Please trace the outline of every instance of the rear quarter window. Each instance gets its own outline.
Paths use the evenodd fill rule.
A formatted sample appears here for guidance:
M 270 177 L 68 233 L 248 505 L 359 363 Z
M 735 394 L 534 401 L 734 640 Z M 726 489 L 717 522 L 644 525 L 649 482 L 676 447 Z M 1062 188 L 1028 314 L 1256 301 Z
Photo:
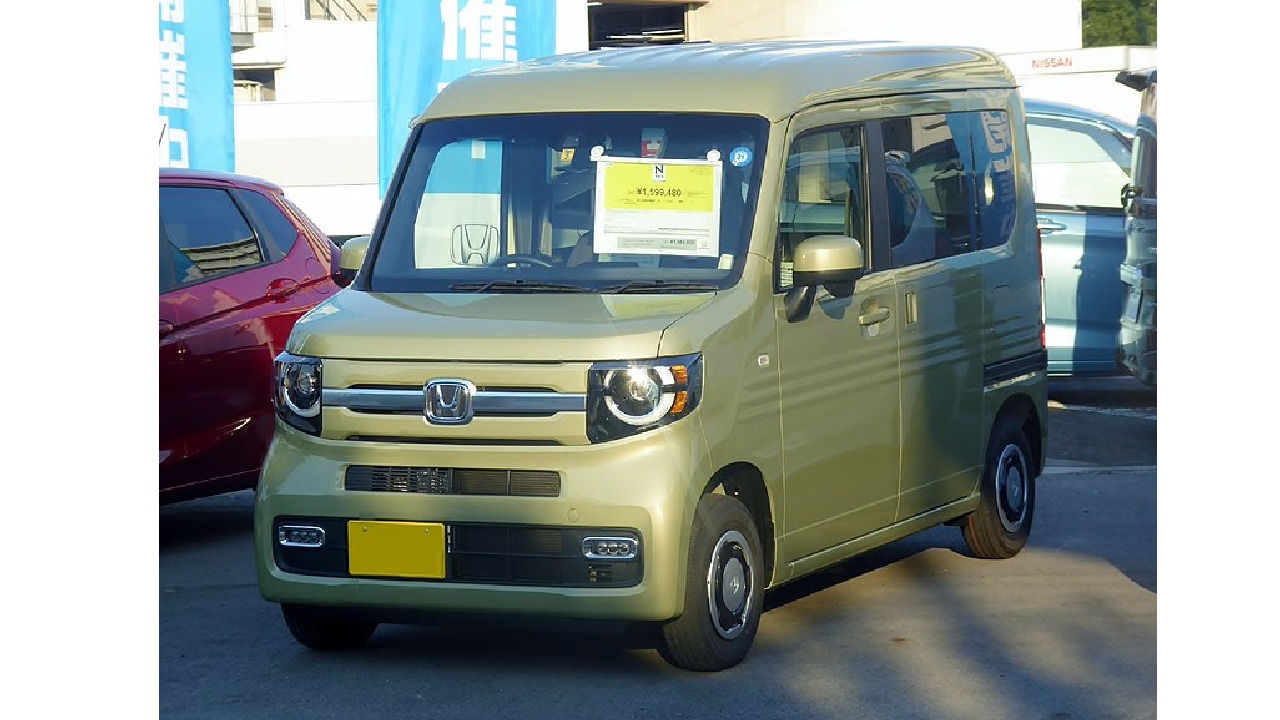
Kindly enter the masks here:
M 239 197 L 247 205 L 259 225 L 279 251 L 282 256 L 288 254 L 296 241 L 298 234 L 298 230 L 280 208 L 265 196 L 257 192 L 249 190 L 239 192 Z

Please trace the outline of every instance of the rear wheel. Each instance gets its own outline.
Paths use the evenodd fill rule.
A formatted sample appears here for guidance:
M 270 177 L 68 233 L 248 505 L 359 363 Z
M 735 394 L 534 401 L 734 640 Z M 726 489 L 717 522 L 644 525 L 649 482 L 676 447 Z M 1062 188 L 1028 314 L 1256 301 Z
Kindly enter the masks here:
M 1016 555 L 1025 545 L 1029 536 L 1034 512 L 1035 490 L 1034 465 L 1029 443 L 1021 426 L 1014 417 L 1005 416 L 996 423 L 988 447 L 979 507 L 965 518 L 961 527 L 966 544 L 977 558 L 1004 559 Z
M 376 629 L 378 623 L 337 619 L 324 616 L 307 607 L 287 604 L 281 607 L 287 627 L 298 642 L 311 649 L 324 652 L 346 650 L 362 645 Z
M 687 670 L 716 671 L 734 666 L 745 657 L 755 638 L 763 606 L 763 556 L 756 526 L 744 505 L 735 498 L 715 494 L 702 496 L 695 512 L 687 571 L 684 610 L 680 617 L 664 625 L 659 651 L 670 664 Z

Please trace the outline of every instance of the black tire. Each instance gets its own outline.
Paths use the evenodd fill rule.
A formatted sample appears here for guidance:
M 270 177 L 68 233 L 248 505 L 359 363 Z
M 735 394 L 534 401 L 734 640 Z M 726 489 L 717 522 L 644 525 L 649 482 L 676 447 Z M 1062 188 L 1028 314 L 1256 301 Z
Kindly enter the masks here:
M 679 668 L 696 671 L 719 671 L 736 665 L 745 657 L 754 641 L 762 612 L 765 581 L 763 577 L 763 555 L 757 529 L 750 514 L 742 503 L 733 497 L 715 494 L 702 496 L 695 511 L 687 570 L 684 606 L 681 616 L 663 625 L 659 652 L 666 661 Z
M 1014 556 L 1026 545 L 1030 532 L 1034 513 L 1036 464 L 1030 449 L 1030 445 L 1017 417 L 1005 416 L 999 419 L 993 428 L 988 447 L 981 490 L 981 500 L 977 509 L 965 517 L 961 527 L 966 544 L 975 556 L 986 559 L 1006 559 Z
M 281 607 L 287 627 L 298 642 L 313 650 L 324 652 L 347 650 L 360 646 L 370 637 L 377 627 L 377 623 L 337 619 L 324 616 L 307 607 L 286 604 Z

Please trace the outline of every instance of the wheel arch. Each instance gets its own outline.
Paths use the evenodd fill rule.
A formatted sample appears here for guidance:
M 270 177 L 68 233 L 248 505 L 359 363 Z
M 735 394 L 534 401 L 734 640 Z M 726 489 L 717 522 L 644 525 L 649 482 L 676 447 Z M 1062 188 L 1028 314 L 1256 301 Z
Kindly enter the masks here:
M 719 493 L 736 498 L 743 503 L 755 523 L 765 558 L 764 576 L 771 580 L 773 576 L 776 548 L 774 514 L 772 499 L 761 471 L 754 465 L 744 462 L 735 462 L 721 468 L 714 473 L 704 488 L 702 495 Z
M 1043 472 L 1045 465 L 1044 421 L 1034 401 L 1026 394 L 1016 394 L 1007 398 L 1002 404 L 996 414 L 992 426 L 993 430 L 997 424 L 1008 418 L 1019 424 L 1030 446 L 1037 477 Z

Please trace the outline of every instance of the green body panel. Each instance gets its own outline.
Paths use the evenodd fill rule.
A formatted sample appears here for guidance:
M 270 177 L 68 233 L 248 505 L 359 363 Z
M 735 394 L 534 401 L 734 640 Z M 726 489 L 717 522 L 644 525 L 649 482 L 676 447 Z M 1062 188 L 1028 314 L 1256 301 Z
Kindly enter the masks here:
M 905 317 L 907 304 L 915 306 L 915 322 L 903 322 L 900 343 L 902 403 L 902 497 L 898 520 L 944 505 L 975 490 L 979 479 L 988 428 L 983 415 L 983 352 L 984 258 L 977 252 L 894 271 L 898 278 L 899 317 Z
M 683 314 L 709 300 L 712 294 L 620 295 L 537 294 L 533 295 L 455 294 L 383 294 L 343 292 L 302 317 L 288 344 L 288 352 L 325 358 L 354 358 L 370 360 L 532 360 L 536 361 L 613 359 L 654 357 L 662 331 Z

